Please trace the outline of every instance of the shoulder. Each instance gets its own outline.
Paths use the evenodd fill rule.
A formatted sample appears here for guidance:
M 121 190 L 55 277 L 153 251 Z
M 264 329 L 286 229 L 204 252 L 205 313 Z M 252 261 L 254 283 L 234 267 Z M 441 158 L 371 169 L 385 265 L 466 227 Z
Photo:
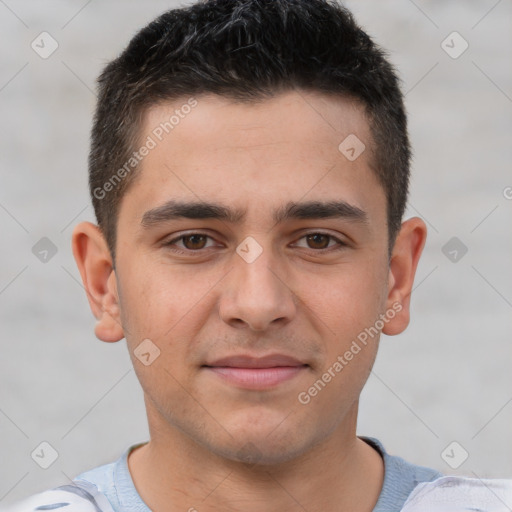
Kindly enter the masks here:
M 385 466 L 385 471 L 383 487 L 377 503 L 373 512 L 426 512 L 461 512 L 471 510 L 483 512 L 509 512 L 512 504 L 512 479 L 490 479 L 472 478 L 460 476 L 446 476 L 434 469 L 413 464 L 400 457 L 388 454 L 382 444 L 377 438 L 358 436 L 381 453 Z
M 91 483 L 101 492 L 107 492 L 115 487 L 115 472 L 117 461 L 110 463 L 85 471 L 74 478 L 74 482 L 83 483 Z
M 88 482 L 81 481 L 59 487 L 39 493 L 6 508 L 2 508 L 2 512 L 37 512 L 46 510 L 50 510 L 72 512 L 114 512 L 107 498 L 98 490 L 96 486 Z
M 385 449 L 382 443 L 376 438 L 364 436 L 358 436 L 381 454 L 384 462 L 384 480 L 382 489 L 379 498 L 373 512 L 384 512 L 400 510 L 409 496 L 420 483 L 433 481 L 443 476 L 440 472 L 434 469 L 423 466 L 413 464 L 398 456 L 390 455 Z
M 52 510 L 66 512 L 115 512 L 118 508 L 116 477 L 116 469 L 120 461 L 126 458 L 127 450 L 118 461 L 99 466 L 79 474 L 72 483 L 38 493 L 31 496 L 6 508 L 0 508 L 0 512 L 37 512 L 47 510 Z
M 512 505 L 512 479 L 485 479 L 456 476 L 445 476 L 431 482 L 419 484 L 411 494 L 404 505 L 402 512 L 422 512 L 426 510 L 434 512 L 460 512 L 470 510 L 478 510 L 484 512 L 501 512 L 510 510 L 509 506 Z

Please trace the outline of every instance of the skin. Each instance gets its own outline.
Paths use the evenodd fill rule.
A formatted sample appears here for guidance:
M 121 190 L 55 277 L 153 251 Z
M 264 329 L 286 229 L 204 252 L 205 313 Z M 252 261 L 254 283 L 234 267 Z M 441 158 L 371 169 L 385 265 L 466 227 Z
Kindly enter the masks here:
M 388 263 L 386 196 L 372 169 L 371 137 L 361 106 L 353 100 L 304 91 L 290 91 L 258 103 L 244 104 L 213 95 L 197 96 L 198 105 L 143 159 L 138 174 L 124 196 L 119 209 L 115 269 L 100 228 L 86 221 L 77 225 L 73 233 L 73 251 L 96 320 L 95 335 L 101 340 L 114 343 L 125 337 L 144 394 L 151 441 L 131 452 L 128 467 L 140 496 L 156 512 L 179 510 L 268 512 L 279 511 L 372 510 L 382 489 L 384 466 L 379 453 L 356 436 L 358 401 L 377 354 L 379 336 L 375 336 L 307 405 L 297 401 L 298 394 L 309 389 L 365 329 L 398 303 L 402 308 L 381 329 L 387 336 L 401 333 L 409 323 L 410 293 L 427 232 L 424 222 L 416 216 L 403 223 Z M 245 389 L 227 382 L 201 366 L 217 358 L 240 353 L 260 356 L 272 353 L 290 354 L 308 366 L 291 379 L 265 390 Z M 245 211 L 244 219 L 235 223 L 217 219 L 171 219 L 144 228 L 141 223 L 144 213 L 171 200 L 210 201 Z M 366 212 L 367 223 L 348 218 L 289 219 L 276 224 L 271 214 L 289 202 L 342 200 Z M 144 140 L 160 122 L 165 121 L 185 100 L 154 106 L 146 112 L 140 140 Z M 367 148 L 355 161 L 349 161 L 337 148 L 349 134 L 356 134 Z M 134 356 L 134 350 L 146 338 L 159 348 L 160 355 L 148 367 Z M 263 252 L 250 264 L 235 251 L 248 235 L 257 241 Z M 171 246 L 164 243 L 196 231 L 210 238 L 181 238 Z M 310 239 L 309 235 L 320 232 L 329 236 Z

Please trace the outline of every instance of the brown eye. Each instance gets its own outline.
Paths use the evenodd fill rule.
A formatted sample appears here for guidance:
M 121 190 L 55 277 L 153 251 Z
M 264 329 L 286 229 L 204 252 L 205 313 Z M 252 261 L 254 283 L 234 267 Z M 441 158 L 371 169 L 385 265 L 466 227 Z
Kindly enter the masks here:
M 326 252 L 330 252 L 338 250 L 342 250 L 346 248 L 347 244 L 338 238 L 328 233 L 318 232 L 311 232 L 301 237 L 295 245 L 296 247 L 300 247 L 304 249 L 309 249 L 320 254 Z
M 198 250 L 204 248 L 206 242 L 207 236 L 198 234 L 192 234 L 194 235 L 189 235 L 181 237 L 184 247 L 190 250 Z M 187 244 L 187 240 L 191 242 Z
M 324 249 L 329 246 L 329 242 L 332 237 L 328 235 L 320 233 L 313 234 L 307 235 L 307 241 L 311 248 L 318 249 Z
M 176 254 L 194 256 L 203 254 L 208 252 L 208 249 L 215 247 L 215 241 L 212 237 L 205 233 L 199 232 L 194 232 L 182 235 L 163 243 L 162 246 Z

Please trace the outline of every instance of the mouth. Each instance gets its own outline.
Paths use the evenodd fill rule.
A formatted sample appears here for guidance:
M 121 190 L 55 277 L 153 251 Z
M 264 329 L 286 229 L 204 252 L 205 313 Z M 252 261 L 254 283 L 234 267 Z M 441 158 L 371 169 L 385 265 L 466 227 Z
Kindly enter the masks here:
M 246 389 L 261 390 L 273 388 L 296 377 L 309 368 L 308 364 L 303 363 L 292 357 L 280 354 L 274 354 L 263 357 L 253 357 L 244 355 L 232 356 L 216 360 L 201 367 L 207 371 L 229 384 Z

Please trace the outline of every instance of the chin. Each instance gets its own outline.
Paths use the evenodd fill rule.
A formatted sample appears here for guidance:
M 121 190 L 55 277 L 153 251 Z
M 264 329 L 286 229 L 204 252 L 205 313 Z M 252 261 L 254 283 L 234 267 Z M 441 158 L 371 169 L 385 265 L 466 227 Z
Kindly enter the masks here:
M 293 428 L 276 428 L 276 423 L 270 428 L 260 428 L 256 429 L 254 425 L 239 430 L 230 437 L 227 443 L 222 446 L 210 447 L 220 455 L 227 459 L 244 463 L 248 465 L 257 465 L 262 466 L 282 464 L 291 461 L 304 453 L 315 444 L 314 439 L 308 439 L 307 432 L 297 425 Z
M 278 444 L 264 440 L 260 442 L 246 441 L 238 450 L 234 447 L 226 447 L 226 449 L 221 451 L 221 455 L 228 459 L 246 464 L 248 466 L 273 466 L 285 463 L 293 460 L 305 451 L 305 447 L 300 447 L 289 442 Z

